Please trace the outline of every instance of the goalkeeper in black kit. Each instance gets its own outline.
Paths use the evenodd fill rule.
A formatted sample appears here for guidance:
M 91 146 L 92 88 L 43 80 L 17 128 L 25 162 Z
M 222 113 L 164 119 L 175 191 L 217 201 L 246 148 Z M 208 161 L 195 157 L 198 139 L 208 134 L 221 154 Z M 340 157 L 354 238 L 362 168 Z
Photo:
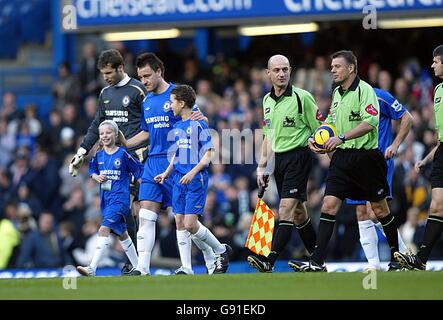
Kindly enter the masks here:
M 123 58 L 119 52 L 113 48 L 102 52 L 98 60 L 97 67 L 99 70 L 108 86 L 102 89 L 99 97 L 98 108 L 95 118 L 92 122 L 76 154 L 69 165 L 69 173 L 75 177 L 82 165 L 85 157 L 99 139 L 98 125 L 105 120 L 114 120 L 126 138 L 130 138 L 137 134 L 140 130 L 140 120 L 142 112 L 142 102 L 146 96 L 147 92 L 143 84 L 137 80 L 129 77 L 125 72 Z M 147 146 L 138 147 L 127 150 L 142 162 L 144 162 L 144 155 L 147 154 Z M 131 238 L 135 241 L 134 235 L 137 231 L 128 229 Z M 135 190 L 131 190 L 131 194 L 137 197 L 139 193 Z M 128 223 L 129 227 L 135 223 Z

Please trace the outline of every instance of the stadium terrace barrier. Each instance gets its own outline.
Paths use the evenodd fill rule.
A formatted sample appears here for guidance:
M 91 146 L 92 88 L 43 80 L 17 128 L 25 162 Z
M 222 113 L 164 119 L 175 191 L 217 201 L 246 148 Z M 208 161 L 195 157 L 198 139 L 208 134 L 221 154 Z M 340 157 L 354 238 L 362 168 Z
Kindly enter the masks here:
M 45 278 L 68 277 L 75 277 L 80 276 L 71 265 L 62 269 L 21 269 L 0 270 L 0 279 L 21 278 Z M 367 264 L 362 262 L 349 263 L 343 262 L 334 263 L 334 262 L 326 263 L 329 272 L 363 272 Z M 253 269 L 245 262 L 235 262 L 230 264 L 228 273 L 251 273 L 258 272 Z M 99 268 L 97 271 L 97 276 L 120 276 L 120 268 Z M 443 271 L 443 260 L 438 261 L 429 261 L 427 264 L 427 271 Z M 278 261 L 274 269 L 274 272 L 293 272 L 288 266 L 286 261 Z M 156 276 L 172 275 L 174 270 L 170 269 L 155 268 L 151 268 L 152 274 Z M 193 267 L 195 274 L 206 274 L 206 269 L 204 266 L 200 265 Z M 387 262 L 382 262 L 381 266 L 385 271 L 387 268 Z

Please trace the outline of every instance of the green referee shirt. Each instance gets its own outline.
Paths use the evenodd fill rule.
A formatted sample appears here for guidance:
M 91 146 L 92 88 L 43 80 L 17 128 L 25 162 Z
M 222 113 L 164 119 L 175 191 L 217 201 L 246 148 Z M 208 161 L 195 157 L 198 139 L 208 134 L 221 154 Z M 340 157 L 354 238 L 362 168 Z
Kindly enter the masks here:
M 356 127 L 363 121 L 364 121 L 375 127 L 375 129 L 360 137 L 346 141 L 337 148 L 344 149 L 364 149 L 368 150 L 378 148 L 378 134 L 379 112 L 379 106 L 377 97 L 372 87 L 367 83 L 363 81 L 357 76 L 351 86 L 345 91 L 339 86 L 333 92 L 331 109 L 326 122 L 335 126 L 338 134 L 342 134 Z
M 305 90 L 288 85 L 286 90 L 279 98 L 275 94 L 274 87 L 263 99 L 263 107 L 264 121 L 263 128 L 264 134 L 272 143 L 272 150 L 277 153 L 285 152 L 297 148 L 307 146 L 307 141 L 310 135 L 318 128 L 321 123 L 321 116 L 313 96 Z
M 435 127 L 438 132 L 438 140 L 443 143 L 443 83 L 441 83 L 435 88 L 434 95 L 434 109 Z

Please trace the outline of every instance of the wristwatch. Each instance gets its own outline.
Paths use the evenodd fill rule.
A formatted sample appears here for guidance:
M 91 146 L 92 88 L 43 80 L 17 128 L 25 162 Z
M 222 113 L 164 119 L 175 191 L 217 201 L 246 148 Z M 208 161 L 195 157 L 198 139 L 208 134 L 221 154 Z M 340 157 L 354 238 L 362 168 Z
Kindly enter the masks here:
M 340 134 L 339 136 L 338 134 L 338 138 L 344 143 L 345 143 L 345 139 L 346 141 L 345 136 L 344 134 Z

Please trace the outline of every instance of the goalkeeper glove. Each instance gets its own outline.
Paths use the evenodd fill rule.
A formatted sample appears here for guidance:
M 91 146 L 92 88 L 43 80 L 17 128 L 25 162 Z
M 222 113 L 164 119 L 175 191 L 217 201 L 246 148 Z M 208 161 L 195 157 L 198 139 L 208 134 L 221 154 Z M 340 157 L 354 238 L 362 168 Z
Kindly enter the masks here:
M 69 173 L 74 177 L 78 174 L 78 170 L 80 169 L 82 165 L 84 160 L 84 156 L 85 156 L 87 152 L 85 148 L 80 147 L 77 151 L 76 155 L 73 158 L 70 163 L 69 168 Z

